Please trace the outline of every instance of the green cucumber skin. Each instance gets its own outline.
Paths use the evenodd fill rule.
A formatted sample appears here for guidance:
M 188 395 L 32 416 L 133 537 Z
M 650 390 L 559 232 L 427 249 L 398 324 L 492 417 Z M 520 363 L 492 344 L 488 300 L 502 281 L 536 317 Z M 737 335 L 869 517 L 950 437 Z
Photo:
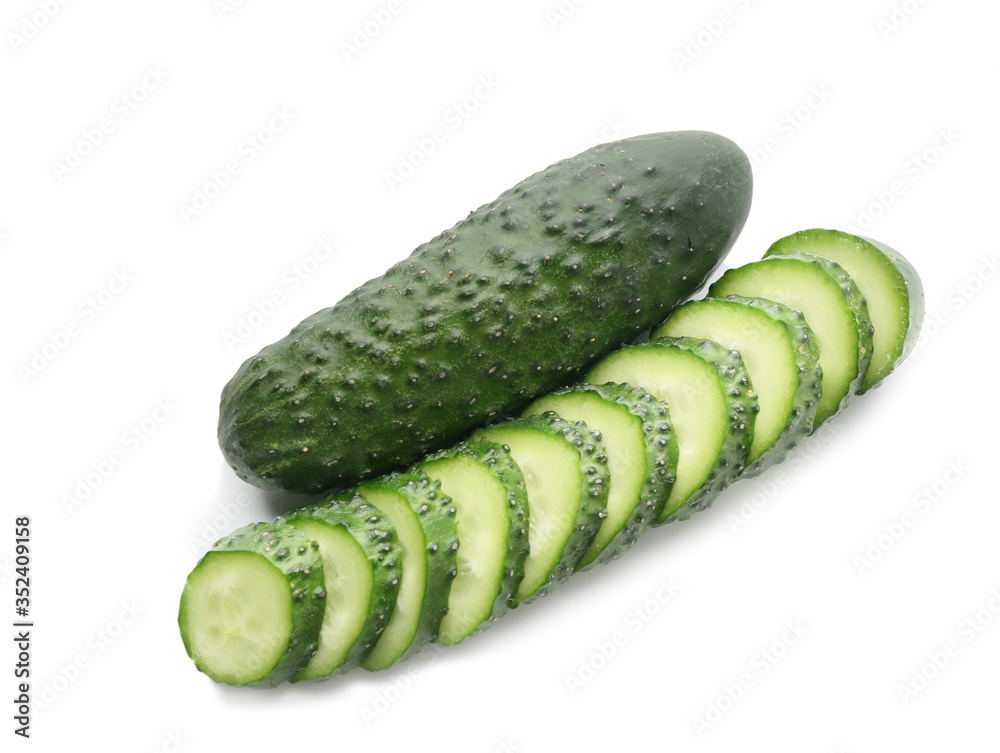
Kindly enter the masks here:
M 666 317 L 672 308 L 702 285 L 737 238 L 749 210 L 753 184 L 749 161 L 736 144 L 716 134 L 692 131 L 645 135 L 598 146 L 532 175 L 414 251 L 411 256 L 354 291 L 337 304 L 306 318 L 285 337 L 246 361 L 222 391 L 218 429 L 220 446 L 227 461 L 241 478 L 264 489 L 314 494 L 403 467 L 429 452 L 446 447 L 495 416 L 519 413 L 532 399 L 572 381 L 574 374 Z
M 356 642 L 342 664 L 330 674 L 312 681 L 322 681 L 342 674 L 360 665 L 368 655 L 388 623 L 395 603 L 401 576 L 401 552 L 394 527 L 384 515 L 362 497 L 350 492 L 344 492 L 288 514 L 284 519 L 293 525 L 296 519 L 313 519 L 331 526 L 343 526 L 363 548 L 372 566 L 374 580 L 368 619 Z M 293 675 L 292 682 L 297 682 Z
M 282 572 L 288 581 L 292 596 L 292 629 L 288 647 L 282 657 L 269 673 L 249 686 L 272 687 L 290 678 L 309 661 L 316 652 L 326 604 L 326 595 L 322 564 L 317 544 L 279 518 L 271 523 L 257 522 L 241 527 L 215 543 L 209 553 L 220 551 L 245 551 L 262 555 Z M 188 656 L 193 655 L 187 638 L 182 626 L 181 634 Z M 183 625 L 186 608 L 182 597 L 179 621 Z
M 623 406 L 641 421 L 647 449 L 647 470 L 639 502 L 623 526 L 592 561 L 581 563 L 581 571 L 619 558 L 635 544 L 641 534 L 655 523 L 665 503 L 675 479 L 678 454 L 677 438 L 673 432 L 667 405 L 640 388 L 612 383 L 600 385 L 581 383 L 554 392 L 549 397 L 581 391 L 593 392 L 606 400 Z
M 547 581 L 526 598 L 511 601 L 512 608 L 527 603 L 549 593 L 571 576 L 587 551 L 607 513 L 607 502 L 610 479 L 608 471 L 606 450 L 599 434 L 588 429 L 583 422 L 570 423 L 552 414 L 547 415 L 513 418 L 497 425 L 507 427 L 513 425 L 525 427 L 559 436 L 572 445 L 578 452 L 580 459 L 579 466 L 581 477 L 581 497 L 573 529 L 564 547 L 562 557 L 550 572 Z M 476 431 L 472 436 L 473 439 L 490 437 L 490 427 Z M 530 516 L 530 497 L 528 503 Z
M 758 409 L 748 374 L 738 351 L 728 350 L 712 341 L 680 336 L 663 338 L 627 347 L 672 347 L 691 352 L 717 368 L 728 403 L 730 426 L 720 454 L 720 459 L 702 487 L 691 495 L 686 502 L 664 520 L 659 521 L 656 525 L 687 519 L 695 513 L 709 508 L 714 501 L 728 486 L 742 475 L 745 469 L 753 438 L 754 421 Z
M 509 610 L 511 599 L 520 583 L 524 573 L 524 565 L 528 552 L 528 529 L 529 511 L 527 494 L 522 473 L 506 448 L 488 440 L 471 440 L 461 442 L 450 448 L 434 453 L 420 462 L 427 462 L 460 454 L 465 454 L 486 465 L 498 479 L 508 494 L 508 545 L 501 588 L 495 600 L 491 615 L 470 635 L 480 632 L 488 627 Z
M 441 492 L 440 483 L 429 478 L 423 471 L 413 470 L 403 473 L 395 473 L 367 481 L 357 489 L 361 495 L 366 487 L 399 493 L 405 498 L 416 515 L 425 538 L 427 561 L 427 582 L 417 631 L 408 648 L 393 661 L 400 661 L 410 657 L 436 638 L 442 620 L 447 612 L 451 584 L 457 574 L 456 555 L 459 545 L 455 521 L 456 511 L 451 499 Z

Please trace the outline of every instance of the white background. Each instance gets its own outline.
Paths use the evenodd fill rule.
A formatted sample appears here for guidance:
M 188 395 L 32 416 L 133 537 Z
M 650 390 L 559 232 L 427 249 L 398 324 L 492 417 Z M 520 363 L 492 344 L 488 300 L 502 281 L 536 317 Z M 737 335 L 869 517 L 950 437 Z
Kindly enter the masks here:
M 14 517 L 32 516 L 32 746 L 52 752 L 89 738 L 114 751 L 199 751 L 319 745 L 321 750 L 549 751 L 630 749 L 847 751 L 997 749 L 995 714 L 1000 704 L 1000 507 L 996 488 L 997 258 L 997 5 L 989 2 L 726 0 L 715 2 L 340 2 L 55 2 L 8 0 L 0 13 L 0 253 L 5 364 L 2 371 L 4 511 L 0 534 L 2 623 L 13 622 Z M 711 129 L 736 140 L 756 161 L 754 207 L 727 266 L 753 261 L 775 238 L 808 227 L 858 228 L 900 249 L 919 269 L 927 290 L 928 325 L 910 361 L 777 469 L 731 488 L 707 514 L 651 532 L 622 560 L 574 579 L 550 597 L 519 610 L 467 643 L 375 675 L 358 672 L 332 682 L 267 691 L 221 687 L 196 671 L 179 641 L 175 612 L 186 575 L 215 537 L 252 520 L 270 519 L 289 504 L 240 483 L 224 464 L 214 438 L 218 395 L 241 361 L 523 177 L 592 143 L 656 130 Z M 15 697 L 13 641 L 7 638 L 0 697 Z M 12 738 L 14 705 L 7 701 L 1 735 Z

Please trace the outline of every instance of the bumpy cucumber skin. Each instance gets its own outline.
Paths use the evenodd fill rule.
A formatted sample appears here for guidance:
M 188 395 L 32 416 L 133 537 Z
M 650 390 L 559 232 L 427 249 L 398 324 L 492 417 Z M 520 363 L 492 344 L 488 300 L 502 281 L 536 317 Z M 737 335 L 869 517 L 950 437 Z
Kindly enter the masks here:
M 395 473 L 365 482 L 356 489 L 363 497 L 365 488 L 370 488 L 399 493 L 404 498 L 416 515 L 424 536 L 427 561 L 427 579 L 417 631 L 409 647 L 384 667 L 372 667 L 363 662 L 363 668 L 373 670 L 386 668 L 393 663 L 410 657 L 436 638 L 442 620 L 447 612 L 451 584 L 457 574 L 456 555 L 459 545 L 455 520 L 456 510 L 451 499 L 441 491 L 440 483 L 429 478 L 423 471 L 413 470 L 403 473 Z
M 811 433 L 821 392 L 822 372 L 818 362 L 819 352 L 815 337 L 801 312 L 779 303 L 764 299 L 730 295 L 723 298 L 707 298 L 702 300 L 719 300 L 752 307 L 759 309 L 776 321 L 783 325 L 794 347 L 794 354 L 799 373 L 799 379 L 793 403 L 795 409 L 789 416 L 785 428 L 774 444 L 755 461 L 747 466 L 742 473 L 742 478 L 753 478 L 771 466 L 783 461 L 800 440 Z M 668 327 L 666 323 L 652 333 L 654 339 Z
M 874 331 L 868 312 L 866 301 L 859 291 L 855 282 L 841 265 L 833 261 L 817 256 L 801 253 L 765 257 L 761 260 L 727 272 L 709 288 L 708 295 L 714 297 L 725 297 L 724 292 L 727 276 L 754 265 L 763 264 L 781 259 L 792 260 L 815 265 L 831 276 L 838 284 L 841 289 L 855 323 L 858 334 L 857 374 L 851 382 L 847 392 L 833 412 L 825 417 L 818 412 L 814 420 L 813 431 L 819 428 L 821 424 L 843 411 L 862 387 L 872 356 L 872 339 Z
M 657 520 L 675 480 L 678 452 L 677 439 L 673 432 L 667 405 L 640 388 L 613 383 L 598 385 L 580 383 L 557 391 L 541 399 L 547 403 L 549 398 L 582 391 L 591 392 L 610 402 L 621 405 L 640 420 L 645 439 L 647 467 L 639 501 L 620 529 L 601 551 L 589 561 L 585 558 L 578 564 L 581 571 L 619 558 L 634 545 L 640 535 Z M 537 413 L 536 402 L 527 409 L 527 415 Z M 560 414 L 556 407 L 553 413 Z
M 267 674 L 249 686 L 272 687 L 292 677 L 317 651 L 319 634 L 325 611 L 326 595 L 323 571 L 318 545 L 296 529 L 279 518 L 271 523 L 258 522 L 246 525 L 217 541 L 209 552 L 244 551 L 262 555 L 286 576 L 292 596 L 292 627 L 288 647 L 276 664 Z M 192 649 L 183 628 L 186 605 L 182 596 L 179 619 L 182 637 L 188 655 L 192 657 Z
M 531 176 L 414 251 L 411 256 L 354 291 L 333 307 L 306 318 L 285 337 L 246 361 L 222 391 L 218 429 L 220 445 L 228 463 L 241 478 L 264 489 L 317 493 L 403 467 L 429 452 L 447 446 L 492 417 L 519 413 L 532 399 L 570 382 L 573 374 L 664 318 L 674 306 L 702 285 L 738 236 L 749 210 L 753 182 L 748 158 L 733 142 L 715 134 L 691 131 L 645 135 L 597 146 Z
M 506 448 L 488 440 L 472 440 L 461 442 L 454 446 L 428 456 L 421 463 L 461 454 L 465 454 L 486 465 L 497 478 L 507 493 L 509 527 L 507 540 L 508 544 L 504 567 L 504 576 L 491 613 L 478 628 L 469 635 L 481 632 L 509 610 L 511 598 L 519 585 L 524 573 L 524 565 L 528 552 L 528 529 L 529 511 L 527 494 L 522 473 Z
M 582 558 L 586 553 L 607 513 L 607 502 L 610 478 L 607 466 L 606 450 L 599 434 L 590 430 L 583 422 L 567 422 L 552 413 L 542 416 L 515 418 L 495 426 L 506 428 L 527 428 L 548 433 L 562 438 L 576 449 L 579 455 L 579 468 L 581 476 L 581 495 L 576 521 L 563 550 L 562 556 L 550 572 L 546 581 L 530 595 L 520 599 L 512 598 L 510 606 L 515 607 L 534 600 L 549 593 L 575 572 Z M 477 431 L 472 435 L 472 439 L 491 439 L 491 427 Z
M 388 623 L 397 598 L 401 573 L 401 551 L 394 528 L 389 520 L 377 509 L 360 496 L 349 491 L 328 497 L 322 502 L 299 509 L 285 517 L 291 526 L 298 519 L 312 519 L 331 526 L 343 526 L 361 545 L 371 564 L 374 578 L 368 619 L 357 640 L 344 661 L 328 675 L 308 679 L 322 681 L 342 674 L 358 666 L 368 655 Z M 294 674 L 290 679 L 293 683 L 300 681 Z
M 866 244 L 874 248 L 876 256 L 881 253 L 898 274 L 897 292 L 901 293 L 907 301 L 907 328 L 900 341 L 896 343 L 899 353 L 889 368 L 879 376 L 870 368 L 864 382 L 858 391 L 859 395 L 877 386 L 910 354 L 917 341 L 925 313 L 925 297 L 922 282 L 914 267 L 905 257 L 893 248 L 879 241 L 863 236 L 856 236 L 842 231 L 823 229 L 810 229 L 791 234 L 773 243 L 765 253 L 764 257 L 794 253 L 811 248 L 814 243 L 831 242 L 845 244 Z M 816 252 L 817 257 L 824 255 Z

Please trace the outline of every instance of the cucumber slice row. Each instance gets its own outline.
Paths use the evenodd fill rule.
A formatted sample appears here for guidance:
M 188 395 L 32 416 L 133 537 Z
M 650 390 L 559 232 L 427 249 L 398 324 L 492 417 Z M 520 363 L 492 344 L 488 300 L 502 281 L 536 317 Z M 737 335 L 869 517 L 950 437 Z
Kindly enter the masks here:
M 872 342 L 873 330 L 866 303 L 855 283 L 838 263 L 819 257 L 796 253 L 785 256 L 772 256 L 728 271 L 709 288 L 709 296 L 723 298 L 731 294 L 782 303 L 803 313 L 817 340 L 823 373 L 822 390 L 813 430 L 847 406 L 851 398 L 861 387 L 872 356 Z
M 602 385 L 580 384 L 565 388 L 537 400 L 525 410 L 524 415 L 538 415 L 551 412 L 570 422 L 582 421 L 591 429 L 600 433 L 606 448 L 609 474 L 608 513 L 589 548 L 578 564 L 578 570 L 618 558 L 633 545 L 643 531 L 654 523 L 665 503 L 675 479 L 678 450 L 666 404 L 641 389 L 612 383 Z
M 219 540 L 190 573 L 182 594 L 178 620 L 184 647 L 199 669 L 213 679 L 227 684 L 272 686 L 290 678 L 316 653 L 327 600 L 324 573 L 318 545 L 297 529 L 279 519 L 272 523 L 252 523 Z
M 457 553 L 457 573 L 450 587 L 447 613 L 441 623 L 437 642 L 446 645 L 457 643 L 488 626 L 508 609 L 511 597 L 523 578 L 528 547 L 528 503 L 524 476 L 507 449 L 493 442 L 481 440 L 458 445 L 432 455 L 417 466 L 431 478 L 440 482 L 442 492 L 450 496 L 456 509 L 457 531 L 460 543 Z
M 325 611 L 316 654 L 290 679 L 294 682 L 310 680 L 324 680 L 358 666 L 369 654 L 386 627 L 393 612 L 399 591 L 402 553 L 394 526 L 380 511 L 352 492 L 347 492 L 290 514 L 286 521 L 319 544 L 327 594 Z
M 778 303 L 734 296 L 723 299 L 708 298 L 684 303 L 652 334 L 652 338 L 686 335 L 715 341 L 727 348 L 740 352 L 759 406 L 754 425 L 754 433 L 744 477 L 756 475 L 784 458 L 796 443 L 811 432 L 821 392 L 822 372 L 818 365 L 818 350 L 814 335 L 800 312 Z
M 866 301 L 874 330 L 872 358 L 858 395 L 876 386 L 912 351 L 918 337 L 924 314 L 924 294 L 921 280 L 912 265 L 899 252 L 885 244 L 871 239 L 834 230 L 813 229 L 792 234 L 776 241 L 767 251 L 764 257 L 806 253 L 839 263 L 854 281 Z
M 738 351 L 729 350 L 712 341 L 685 337 L 673 337 L 627 346 L 609 355 L 590 371 L 585 378 L 590 383 L 613 382 L 638 386 L 667 404 L 678 445 L 676 480 L 655 524 L 687 518 L 696 511 L 707 508 L 716 497 L 743 472 L 749 456 L 758 406 L 751 392 L 750 381 Z
M 577 569 L 607 515 L 609 480 L 606 451 L 599 434 L 590 430 L 583 424 L 574 425 L 553 414 L 516 419 L 473 432 L 472 439 L 487 439 L 507 447 L 524 476 L 529 507 L 528 550 L 523 579 L 511 600 L 512 607 L 548 593 Z

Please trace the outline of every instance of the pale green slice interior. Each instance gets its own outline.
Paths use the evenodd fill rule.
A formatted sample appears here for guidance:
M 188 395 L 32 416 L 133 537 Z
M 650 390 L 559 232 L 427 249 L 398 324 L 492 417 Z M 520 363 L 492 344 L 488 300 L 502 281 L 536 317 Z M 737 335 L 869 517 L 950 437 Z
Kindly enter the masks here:
M 759 406 L 754 425 L 754 435 L 747 464 L 753 463 L 779 439 L 796 408 L 795 401 L 800 375 L 793 343 L 784 325 L 760 309 L 736 302 L 705 299 L 688 302 L 678 308 L 652 335 L 653 339 L 665 336 L 687 336 L 714 341 L 726 348 L 740 352 Z
M 292 628 L 292 593 L 286 576 L 262 555 L 255 552 L 208 552 L 189 577 L 182 598 L 180 627 L 189 651 L 198 668 L 217 681 L 238 685 L 250 684 L 266 676 L 277 664 L 289 646 Z
M 717 368 L 691 352 L 671 347 L 642 346 L 624 348 L 605 358 L 586 376 L 585 381 L 595 384 L 614 382 L 640 387 L 654 397 L 667 403 L 678 445 L 678 458 L 676 478 L 658 522 L 662 522 L 675 512 L 706 482 L 717 463 L 729 432 L 729 418 L 726 398 L 723 392 Z
M 606 518 L 578 567 L 583 568 L 597 558 L 624 526 L 641 500 L 647 468 L 647 448 L 641 419 L 630 412 L 626 406 L 608 400 L 595 393 L 582 391 L 550 395 L 541 398 L 528 407 L 524 415 L 537 415 L 550 411 L 571 422 L 582 421 L 592 430 L 600 432 L 606 448 L 610 481 Z
M 426 540 L 417 515 L 403 495 L 394 491 L 363 486 L 356 488 L 356 493 L 382 512 L 395 527 L 402 554 L 401 558 L 402 574 L 394 608 L 389 621 L 371 652 L 361 665 L 366 669 L 374 671 L 387 668 L 404 654 L 414 639 L 419 626 L 427 583 L 427 563 Z
M 433 479 L 440 481 L 442 493 L 452 498 L 456 511 L 456 525 L 459 542 L 456 558 L 457 574 L 452 584 L 448 602 L 448 611 L 441 623 L 437 641 L 444 645 L 454 644 L 475 632 L 492 614 L 495 602 L 502 589 L 510 524 L 507 493 L 500 481 L 486 465 L 466 454 L 425 462 L 419 467 Z
M 710 289 L 710 296 L 721 297 L 732 294 L 766 299 L 782 303 L 802 313 L 815 336 L 819 352 L 819 364 L 823 371 L 822 394 L 818 403 L 814 428 L 838 412 L 843 399 L 849 396 L 853 382 L 857 379 L 860 363 L 858 326 L 843 289 L 834 277 L 817 264 L 798 259 L 786 259 L 779 256 L 766 258 L 726 272 Z
M 511 456 L 522 472 L 527 493 L 529 513 L 528 539 L 529 551 L 524 567 L 524 576 L 512 600 L 516 605 L 533 595 L 549 578 L 551 572 L 562 559 L 569 538 L 576 523 L 581 502 L 582 486 L 579 451 L 564 438 L 530 427 L 501 425 L 482 430 L 474 435 L 509 447 Z
M 312 680 L 329 676 L 344 663 L 361 634 L 368 619 L 371 603 L 374 577 L 371 564 L 364 550 L 351 533 L 341 525 L 331 526 L 320 521 L 302 518 L 288 521 L 319 545 L 325 580 L 326 603 L 317 652 L 303 668 L 293 676 L 292 681 Z

